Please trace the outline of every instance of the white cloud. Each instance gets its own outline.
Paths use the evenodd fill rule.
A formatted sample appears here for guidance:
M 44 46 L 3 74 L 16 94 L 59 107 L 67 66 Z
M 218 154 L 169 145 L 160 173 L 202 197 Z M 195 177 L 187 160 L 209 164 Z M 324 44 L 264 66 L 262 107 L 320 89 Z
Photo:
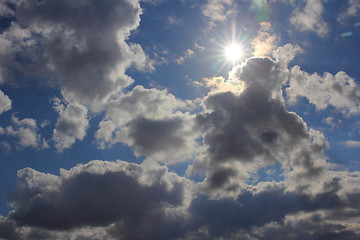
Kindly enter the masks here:
M 29 76 L 41 76 L 41 79 L 48 79 L 52 85 L 59 86 L 67 99 L 75 99 L 83 104 L 89 105 L 98 111 L 109 96 L 134 82 L 125 72 L 130 66 L 134 66 L 141 70 L 153 70 L 152 62 L 147 58 L 140 45 L 126 42 L 130 32 L 138 27 L 142 10 L 137 0 L 123 0 L 75 2 L 67 0 L 60 3 L 46 0 L 41 2 L 33 1 L 28 2 L 22 1 L 14 1 L 16 8 L 16 21 L 23 27 L 16 30 L 16 35 L 11 28 L 2 33 L 2 41 L 6 41 L 11 44 L 10 51 L 7 58 L 1 60 L 1 65 L 16 66 L 16 70 Z M 3 81 L 11 78 L 11 72 L 5 72 L 3 68 L 2 77 Z M 12 56 L 16 55 L 20 58 L 29 61 L 14 62 Z M 27 38 L 18 38 L 22 33 Z M 56 8 L 56 15 L 52 14 Z M 19 36 L 14 39 L 14 35 Z
M 11 152 L 12 148 L 11 144 L 8 142 L 4 140 L 0 141 L 0 147 L 3 151 L 3 152 L 7 153 L 7 154 Z M 3 130 L 0 126 L 0 134 L 1 136 L 4 132 L 4 128 Z
M 322 75 L 315 73 L 311 74 L 304 71 L 298 66 L 296 65 L 290 69 L 287 69 L 288 65 L 298 53 L 302 53 L 303 51 L 300 47 L 296 45 L 287 44 L 280 47 L 273 51 L 273 55 L 279 62 L 282 68 L 283 77 L 290 86 L 286 88 L 287 100 L 290 104 L 295 104 L 300 96 L 308 99 L 310 103 L 314 104 L 318 110 L 324 110 L 330 107 L 333 107 L 337 110 L 347 115 L 356 114 L 360 112 L 360 87 L 354 78 L 348 76 L 345 72 L 341 71 L 334 75 L 326 72 Z
M 303 8 L 299 8 L 297 7 L 294 11 L 290 21 L 295 27 L 302 31 L 309 31 L 314 32 L 320 36 L 325 36 L 328 31 L 328 27 L 323 17 L 324 8 L 323 3 L 324 5 L 324 0 L 304 0 L 305 4 Z
M 337 20 L 342 23 L 349 19 L 349 18 L 358 16 L 360 12 L 360 2 L 357 0 L 348 0 L 348 6 L 346 10 L 341 12 L 338 17 Z
M 278 47 L 278 48 L 273 51 L 273 55 L 283 68 L 287 68 L 289 63 L 293 60 L 298 53 L 302 53 L 304 51 L 297 45 L 286 44 L 286 45 Z
M 178 24 L 182 23 L 182 19 L 178 18 L 177 18 L 174 16 L 168 16 L 167 19 L 167 23 L 170 25 L 180 25 Z
M 64 103 L 60 99 L 56 98 L 54 100 L 54 109 L 59 113 L 59 117 L 56 123 L 52 139 L 55 143 L 56 150 L 60 152 L 66 149 L 71 147 L 75 142 L 77 140 L 81 140 L 85 137 L 86 133 L 89 123 L 88 114 L 88 110 L 82 105 L 76 102 Z
M 108 104 L 105 117 L 99 124 L 99 128 L 95 136 L 98 141 L 100 148 L 112 147 L 116 143 L 121 142 L 133 147 L 136 155 L 145 155 L 150 158 L 163 162 L 172 163 L 188 159 L 197 151 L 195 142 L 196 132 L 192 129 L 193 125 L 192 115 L 183 113 L 179 110 L 187 108 L 187 103 L 181 101 L 165 91 L 153 89 L 146 89 L 141 86 L 137 86 L 130 92 L 119 96 Z
M 341 144 L 348 148 L 359 148 L 360 146 L 360 141 L 352 140 L 346 140 L 348 141 L 341 142 Z
M 8 96 L 6 95 L 0 90 L 0 114 L 2 114 L 2 113 L 7 111 L 11 109 L 12 105 L 12 102 Z
M 190 49 L 187 49 L 184 55 L 182 56 L 181 56 L 174 61 L 178 64 L 182 64 L 186 61 L 185 60 L 190 58 L 194 55 L 194 51 Z
M 16 145 L 21 148 L 32 147 L 38 149 L 42 149 L 50 147 L 47 142 L 38 132 L 38 127 L 35 119 L 29 118 L 20 119 L 15 116 L 12 116 L 12 125 L 8 126 L 5 128 L 1 128 L 0 134 L 16 138 L 17 140 Z
M 286 90 L 289 98 L 289 102 L 295 104 L 298 97 L 306 97 L 310 103 L 314 104 L 318 110 L 323 110 L 331 106 L 346 114 L 356 114 L 360 112 L 360 103 L 359 99 L 360 95 L 360 88 L 356 81 L 344 72 L 339 72 L 335 75 L 328 73 L 326 73 L 322 76 L 316 73 L 310 74 L 301 70 L 299 66 L 294 66 L 290 71 L 290 87 Z
M 207 0 L 207 3 L 202 6 L 202 14 L 209 19 L 210 23 L 210 24 L 214 24 L 217 22 L 224 22 L 227 18 L 227 17 L 235 12 L 235 9 L 233 5 L 235 1 L 231 0 Z
M 267 22 L 265 23 L 260 23 L 261 27 L 256 38 L 253 39 L 251 43 L 254 51 L 253 54 L 255 56 L 269 56 L 276 47 L 277 42 L 279 41 L 279 37 L 274 34 L 271 28 L 271 24 Z

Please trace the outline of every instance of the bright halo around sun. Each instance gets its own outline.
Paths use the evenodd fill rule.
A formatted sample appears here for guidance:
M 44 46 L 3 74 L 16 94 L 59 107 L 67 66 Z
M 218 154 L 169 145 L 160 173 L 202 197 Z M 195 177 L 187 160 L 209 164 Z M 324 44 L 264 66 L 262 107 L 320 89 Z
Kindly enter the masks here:
M 235 62 L 239 60 L 243 57 L 243 49 L 241 45 L 234 43 L 225 47 L 225 56 L 227 60 L 234 63 Z

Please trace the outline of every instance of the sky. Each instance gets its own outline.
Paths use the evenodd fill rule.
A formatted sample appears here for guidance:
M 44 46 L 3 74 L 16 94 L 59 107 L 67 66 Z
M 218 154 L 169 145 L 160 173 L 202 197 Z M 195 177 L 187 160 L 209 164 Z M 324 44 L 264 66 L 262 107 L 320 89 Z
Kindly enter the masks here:
M 360 240 L 360 67 L 360 2 L 356 0 L 81 0 L 1 0 L 0 5 L 0 239 L 50 239 L 93 240 L 103 239 L 160 240 L 338 240 Z

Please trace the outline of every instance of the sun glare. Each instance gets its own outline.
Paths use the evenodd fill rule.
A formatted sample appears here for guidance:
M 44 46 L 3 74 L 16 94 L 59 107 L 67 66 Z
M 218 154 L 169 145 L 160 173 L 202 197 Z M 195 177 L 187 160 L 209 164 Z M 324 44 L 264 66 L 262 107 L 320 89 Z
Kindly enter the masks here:
M 232 45 L 228 45 L 225 49 L 225 56 L 228 61 L 235 62 L 239 60 L 242 56 L 243 55 L 243 51 L 242 47 L 238 44 L 230 44 Z

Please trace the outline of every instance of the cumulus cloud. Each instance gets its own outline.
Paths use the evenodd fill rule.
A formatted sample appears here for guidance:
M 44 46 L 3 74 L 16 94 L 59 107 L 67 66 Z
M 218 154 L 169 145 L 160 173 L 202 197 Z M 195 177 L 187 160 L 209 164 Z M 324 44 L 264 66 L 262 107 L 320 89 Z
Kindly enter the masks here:
M 2 34 L 2 41 L 7 41 L 12 46 L 10 56 L 16 54 L 21 61 L 14 62 L 11 57 L 5 62 L 20 72 L 48 79 L 55 85 L 60 86 L 65 97 L 70 96 L 83 103 L 91 104 L 95 108 L 99 108 L 104 100 L 112 94 L 131 84 L 133 80 L 125 74 L 126 69 L 133 65 L 142 70 L 151 69 L 151 61 L 148 61 L 140 45 L 126 42 L 130 32 L 138 27 L 140 19 L 141 10 L 138 1 L 128 0 L 108 1 L 104 2 L 92 1 L 81 2 L 65 1 L 60 3 L 52 1 L 14 1 L 17 24 L 23 26 L 19 31 L 28 34 L 27 38 L 15 41 L 8 36 L 10 29 Z M 27 44 L 31 40 L 33 44 Z
M 223 22 L 227 19 L 229 15 L 233 14 L 235 10 L 234 9 L 233 4 L 234 4 L 233 0 L 207 0 L 206 5 L 205 3 L 202 7 L 202 14 L 209 19 L 211 25 L 216 23 L 217 22 Z
M 0 114 L 7 111 L 11 109 L 12 105 L 12 102 L 8 96 L 4 94 L 5 93 L 0 90 Z
M 38 133 L 39 131 L 38 125 L 35 119 L 29 118 L 20 119 L 16 116 L 12 116 L 11 120 L 13 124 L 4 128 L 0 128 L 0 135 L 3 135 L 13 137 L 17 139 L 16 146 L 21 148 L 30 147 L 40 149 L 48 148 L 49 146 L 46 140 Z M 6 149 L 10 149 L 8 142 L 7 144 L 3 145 Z
M 195 144 L 196 133 L 193 129 L 193 118 L 190 114 L 181 112 L 181 109 L 188 109 L 187 103 L 177 99 L 172 95 L 163 90 L 151 89 L 146 89 L 141 86 L 136 86 L 131 92 L 121 95 L 108 104 L 105 117 L 99 124 L 99 128 L 95 136 L 99 143 L 100 148 L 110 147 L 114 144 L 120 142 L 125 143 L 134 148 L 135 154 L 140 155 L 144 155 L 160 161 L 169 163 L 189 159 L 196 151 L 196 142 Z
M 334 75 L 326 72 L 322 75 L 315 73 L 311 74 L 302 70 L 300 66 L 296 65 L 290 69 L 287 68 L 289 63 L 294 59 L 296 55 L 304 51 L 297 45 L 286 44 L 273 51 L 273 55 L 282 67 L 283 77 L 289 86 L 286 88 L 287 100 L 289 104 L 295 104 L 298 98 L 303 97 L 308 99 L 310 103 L 314 104 L 318 110 L 324 110 L 331 107 L 347 115 L 359 114 L 360 109 L 360 87 L 356 80 L 345 73 L 346 72 L 341 71 Z
M 360 112 L 360 88 L 356 81 L 344 72 L 339 72 L 335 75 L 328 73 L 324 73 L 322 77 L 319 73 L 310 74 L 301 70 L 299 66 L 294 66 L 290 72 L 290 87 L 286 89 L 290 103 L 295 103 L 298 97 L 304 97 L 308 99 L 310 103 L 314 104 L 318 110 L 323 110 L 331 106 L 346 114 L 356 114 Z
M 326 22 L 325 22 L 323 17 L 324 5 L 324 0 L 306 0 L 300 2 L 304 2 L 304 6 L 299 8 L 298 6 L 294 11 L 290 20 L 291 23 L 297 28 L 302 31 L 308 31 L 313 32 L 317 34 L 322 37 L 326 35 L 328 31 L 328 27 Z
M 18 172 L 18 182 L 15 190 L 8 195 L 9 203 L 16 209 L 10 213 L 10 218 L 14 220 L 21 226 L 30 226 L 53 230 L 68 230 L 84 226 L 109 226 L 109 232 L 114 235 L 120 235 L 116 238 L 145 239 L 168 239 L 163 235 L 168 230 L 156 226 L 161 223 L 175 231 L 178 226 L 174 218 L 180 217 L 184 213 L 178 211 L 188 200 L 188 189 L 189 181 L 167 171 L 165 167 L 139 165 L 120 161 L 113 162 L 99 161 L 92 161 L 86 164 L 77 166 L 69 170 L 61 170 L 59 176 L 38 172 L 30 168 L 23 169 Z M 156 217 L 157 221 L 153 222 Z
M 54 98 L 54 109 L 59 113 L 59 117 L 56 123 L 53 133 L 52 139 L 55 143 L 55 147 L 60 153 L 65 149 L 70 148 L 74 144 L 76 140 L 81 140 L 85 137 L 86 133 L 89 123 L 88 114 L 88 110 L 82 105 L 76 102 L 64 103 L 59 98 Z
M 282 236 L 288 236 L 289 231 L 293 232 L 292 238 L 297 239 L 314 234 L 318 236 L 347 236 L 351 239 L 357 239 L 359 226 L 356 221 L 360 208 L 357 200 L 359 195 L 359 173 L 331 172 L 317 181 L 312 188 L 312 192 L 302 189 L 289 190 L 287 182 L 263 182 L 247 188 L 242 194 L 232 198 L 213 199 L 208 196 L 194 192 L 194 183 L 168 171 L 167 168 L 145 163 L 140 165 L 121 161 L 112 162 L 102 161 L 92 161 L 67 170 L 60 170 L 60 176 L 38 172 L 29 168 L 18 171 L 18 180 L 15 190 L 8 195 L 8 200 L 16 209 L 10 213 L 10 218 L 0 218 L 1 238 L 32 239 L 41 236 L 48 239 L 57 239 L 61 238 L 74 239 L 81 237 L 94 240 L 99 238 L 114 239 L 179 239 L 183 240 L 194 239 L 217 239 L 222 238 L 239 239 L 260 239 L 275 240 Z
M 204 101 L 205 112 L 198 114 L 196 119 L 197 127 L 203 132 L 203 143 L 206 150 L 188 170 L 188 174 L 206 171 L 205 187 L 216 193 L 218 190 L 220 194 L 237 194 L 246 185 L 245 183 L 249 177 L 260 169 L 279 162 L 286 174 L 295 174 L 299 179 L 318 177 L 327 166 L 324 151 L 328 145 L 322 133 L 312 129 L 308 130 L 305 122 L 295 113 L 286 110 L 280 87 L 288 80 L 283 77 L 280 65 L 268 58 L 252 58 L 242 65 L 235 67 L 228 77 L 234 81 L 243 82 L 245 87 L 242 92 L 238 93 L 230 91 L 218 92 L 210 92 Z

